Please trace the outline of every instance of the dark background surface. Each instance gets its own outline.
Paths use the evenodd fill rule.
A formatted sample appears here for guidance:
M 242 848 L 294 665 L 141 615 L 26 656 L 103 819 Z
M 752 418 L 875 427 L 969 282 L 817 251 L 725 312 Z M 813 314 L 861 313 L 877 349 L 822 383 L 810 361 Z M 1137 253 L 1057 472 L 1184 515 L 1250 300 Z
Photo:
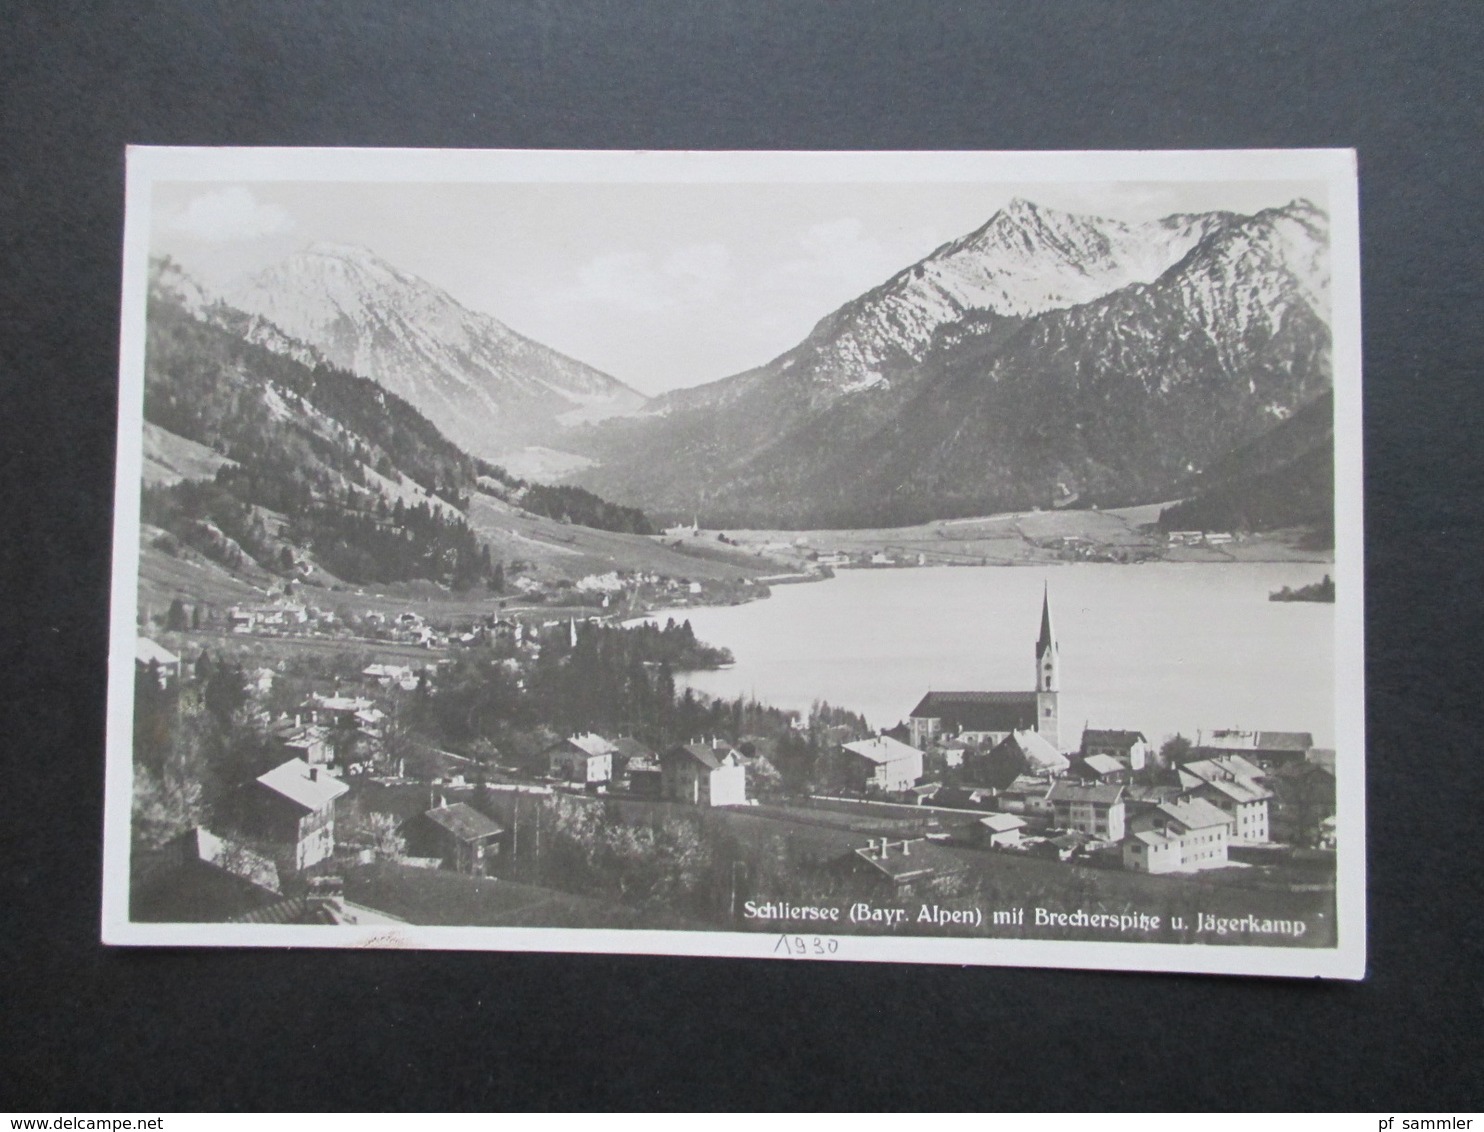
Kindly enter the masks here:
M 0 508 L 0 737 L 0 1043 L 0 1105 L 39 1110 L 600 1106 L 1118 1108 L 1477 1108 L 1484 1100 L 1484 883 L 1480 635 L 1480 88 L 1484 11 L 1470 3 L 610 3 L 194 3 L 0 4 Z M 124 144 L 504 147 L 986 149 L 1356 146 L 1360 154 L 1365 294 L 1371 961 L 1362 984 L 1074 972 L 542 955 L 116 950 L 98 945 L 103 731 Z

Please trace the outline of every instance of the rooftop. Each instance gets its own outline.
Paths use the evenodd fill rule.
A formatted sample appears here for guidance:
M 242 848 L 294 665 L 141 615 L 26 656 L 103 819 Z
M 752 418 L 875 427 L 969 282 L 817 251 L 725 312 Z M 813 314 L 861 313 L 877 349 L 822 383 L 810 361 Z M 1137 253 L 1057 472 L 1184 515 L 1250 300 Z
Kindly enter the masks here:
M 1123 786 L 1115 784 L 1100 784 L 1084 785 L 1058 780 L 1052 786 L 1047 796 L 1048 800 L 1054 803 L 1084 803 L 1098 805 L 1112 805 L 1122 800 Z
M 1155 808 L 1158 812 L 1192 830 L 1211 828 L 1218 825 L 1230 825 L 1232 819 L 1211 803 L 1199 798 L 1191 798 L 1181 802 L 1164 802 Z
M 1197 747 L 1222 751 L 1282 751 L 1304 753 L 1314 745 L 1312 732 L 1262 731 L 1234 729 L 1218 729 L 1210 732 L 1208 736 L 1198 735 Z
M 1024 756 L 1030 769 L 1035 773 L 1059 772 L 1069 769 L 1070 762 L 1055 746 L 1033 729 L 1014 731 L 1010 737 L 1014 739 Z
M 621 737 L 610 740 L 610 745 L 613 749 L 614 753 L 631 760 L 638 759 L 643 759 L 647 760 L 655 758 L 655 752 L 645 744 L 631 737 Z
M 879 765 L 923 754 L 918 749 L 885 735 L 880 735 L 870 739 L 843 744 L 842 749 Z
M 138 663 L 145 664 L 155 663 L 163 666 L 178 664 L 180 658 L 151 639 L 146 637 L 138 637 L 136 643 L 136 659 Z
M 573 735 L 564 740 L 564 744 L 581 752 L 591 757 L 598 757 L 615 753 L 615 746 L 602 736 L 590 732 L 580 735 Z
M 892 842 L 883 837 L 879 842 L 872 838 L 869 844 L 854 851 L 854 856 L 870 865 L 873 869 L 899 884 L 965 870 L 964 864 L 945 850 L 923 839 Z
M 1026 823 L 1018 816 L 1006 813 L 994 813 L 978 819 L 979 824 L 992 832 L 998 833 L 1005 832 L 1024 827 Z
M 320 767 L 310 767 L 303 759 L 295 758 L 283 763 L 257 778 L 258 783 L 309 811 L 318 811 L 348 792 L 349 788 L 345 783 L 325 773 Z
M 951 728 L 972 731 L 993 731 L 1034 730 L 1037 720 L 1037 696 L 1035 692 L 933 692 L 927 693 L 910 714 L 911 718 L 940 719 Z
M 333 712 L 356 712 L 369 711 L 375 708 L 375 701 L 366 698 L 334 695 L 330 696 L 311 694 L 305 702 L 305 706 L 311 709 L 320 709 Z
M 708 769 L 716 770 L 732 761 L 731 757 L 734 753 L 730 745 L 725 743 L 712 745 L 702 742 L 692 742 L 674 747 L 665 753 L 665 758 L 688 757 L 700 763 Z
M 1085 728 L 1082 737 L 1082 750 L 1092 746 L 1109 746 L 1127 749 L 1139 742 L 1148 742 L 1142 732 L 1135 730 Z
M 1084 756 L 1082 761 L 1085 766 L 1096 774 L 1101 775 L 1113 774 L 1122 772 L 1126 769 L 1120 761 L 1112 756 L 1103 754 Z
M 1271 797 L 1271 793 L 1255 780 L 1262 772 L 1244 759 L 1236 758 L 1198 760 L 1184 764 L 1179 768 L 1182 784 L 1193 788 L 1198 782 L 1213 788 L 1234 801 L 1241 803 L 1258 801 Z
M 424 816 L 451 833 L 460 841 L 475 841 L 503 833 L 503 828 L 466 803 L 460 802 L 426 811 Z

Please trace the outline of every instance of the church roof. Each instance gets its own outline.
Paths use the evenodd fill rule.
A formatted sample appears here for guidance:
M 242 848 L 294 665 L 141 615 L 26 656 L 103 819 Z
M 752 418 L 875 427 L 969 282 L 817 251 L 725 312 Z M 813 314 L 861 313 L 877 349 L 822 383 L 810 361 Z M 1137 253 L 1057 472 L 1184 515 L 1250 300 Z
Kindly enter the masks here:
M 973 731 L 1014 731 L 1034 730 L 1037 722 L 1037 694 L 1033 692 L 928 692 L 910 714 L 911 718 L 939 719 L 950 729 Z
M 1129 749 L 1139 742 L 1148 742 L 1141 731 L 1122 729 L 1103 729 L 1085 728 L 1082 737 L 1082 749 L 1085 750 L 1092 746 L 1105 746 Z

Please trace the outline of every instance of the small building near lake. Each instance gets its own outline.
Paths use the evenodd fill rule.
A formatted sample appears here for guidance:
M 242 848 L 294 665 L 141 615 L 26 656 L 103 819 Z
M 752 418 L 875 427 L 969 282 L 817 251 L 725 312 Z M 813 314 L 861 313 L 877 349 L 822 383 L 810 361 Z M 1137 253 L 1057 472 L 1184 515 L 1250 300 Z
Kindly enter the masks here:
M 678 745 L 661 754 L 662 796 L 668 800 L 703 806 L 745 805 L 747 801 L 746 788 L 746 771 L 738 753 L 728 744 L 712 740 Z
M 547 752 L 549 772 L 554 777 L 582 785 L 595 785 L 610 782 L 614 776 L 614 758 L 616 750 L 613 744 L 602 736 L 590 732 L 580 735 L 572 735 L 562 740 Z

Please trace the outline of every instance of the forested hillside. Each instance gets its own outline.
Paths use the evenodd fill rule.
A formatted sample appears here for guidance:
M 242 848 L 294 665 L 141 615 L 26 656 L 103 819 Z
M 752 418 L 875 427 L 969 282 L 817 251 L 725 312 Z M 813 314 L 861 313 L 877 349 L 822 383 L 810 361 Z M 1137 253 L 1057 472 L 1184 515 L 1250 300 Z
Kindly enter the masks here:
M 322 361 L 311 348 L 285 349 L 281 333 L 270 350 L 259 341 L 277 329 L 234 309 L 195 298 L 178 271 L 165 261 L 154 265 L 148 320 L 144 409 L 145 420 L 229 458 L 210 483 L 186 482 L 144 489 L 143 519 L 217 560 L 235 566 L 245 558 L 288 574 L 306 557 L 335 576 L 360 584 L 428 579 L 462 589 L 496 579 L 498 564 L 465 521 L 469 500 L 481 489 L 547 518 L 620 531 L 649 534 L 649 522 L 638 509 L 617 507 L 582 489 L 535 486 L 465 454 L 409 403 L 370 380 Z

